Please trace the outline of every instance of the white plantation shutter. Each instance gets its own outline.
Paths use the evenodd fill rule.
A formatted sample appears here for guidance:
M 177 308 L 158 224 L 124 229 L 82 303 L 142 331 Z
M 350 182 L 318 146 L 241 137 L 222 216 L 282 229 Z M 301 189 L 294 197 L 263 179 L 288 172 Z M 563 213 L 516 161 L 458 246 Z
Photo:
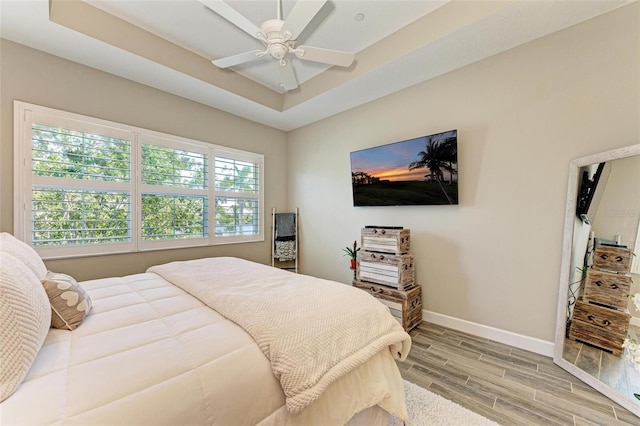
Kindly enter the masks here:
M 44 255 L 64 252 L 71 255 L 81 253 L 94 254 L 101 251 L 126 251 L 131 244 L 131 207 L 133 186 L 131 179 L 131 151 L 133 134 L 129 131 L 96 124 L 91 125 L 70 117 L 52 116 L 36 112 L 31 114 L 32 120 L 26 124 L 29 137 L 26 141 L 27 160 L 23 165 L 29 187 L 19 189 L 25 196 L 23 215 L 30 215 L 27 240 Z
M 261 228 L 262 194 L 261 189 L 262 163 L 261 158 L 244 158 L 238 155 L 220 150 L 216 153 L 214 171 L 215 191 L 215 235 L 219 237 L 232 237 L 239 240 L 262 234 Z
M 15 144 L 14 165 L 17 172 L 14 181 L 16 198 L 15 235 L 32 244 L 44 258 L 76 256 L 263 240 L 263 156 L 202 142 L 15 101 Z
M 208 222 L 208 208 L 210 195 L 208 189 L 208 165 L 211 148 L 204 146 L 187 144 L 171 139 L 142 133 L 138 138 L 141 146 L 141 178 L 140 187 L 141 197 L 140 202 L 141 248 L 155 248 L 180 246 L 198 244 L 208 244 L 209 239 Z

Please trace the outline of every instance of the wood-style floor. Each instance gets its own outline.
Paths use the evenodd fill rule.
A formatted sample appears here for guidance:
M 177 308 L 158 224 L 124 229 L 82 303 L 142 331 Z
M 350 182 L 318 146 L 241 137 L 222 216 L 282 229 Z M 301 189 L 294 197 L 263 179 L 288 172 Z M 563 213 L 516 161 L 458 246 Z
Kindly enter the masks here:
M 612 355 L 611 353 L 589 345 L 568 339 L 566 339 L 563 349 L 563 358 L 567 360 L 589 374 L 626 396 L 633 399 L 634 392 L 640 394 L 640 372 L 633 367 L 633 365 L 623 357 Z M 638 341 L 640 341 L 640 327 L 630 326 L 627 334 Z
M 640 425 L 640 419 L 554 364 L 550 358 L 507 345 L 429 323 L 423 322 L 410 332 L 413 345 L 407 361 L 397 363 L 404 378 L 502 425 Z

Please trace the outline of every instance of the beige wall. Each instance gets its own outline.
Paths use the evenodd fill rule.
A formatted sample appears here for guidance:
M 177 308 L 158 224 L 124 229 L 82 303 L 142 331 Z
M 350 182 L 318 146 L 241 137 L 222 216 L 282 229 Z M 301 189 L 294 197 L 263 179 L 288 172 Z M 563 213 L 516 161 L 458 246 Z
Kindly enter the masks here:
M 341 249 L 357 238 L 363 225 L 400 225 L 410 229 L 418 283 L 422 285 L 425 310 L 549 341 L 553 341 L 555 321 L 568 168 L 570 159 L 640 142 L 639 116 L 640 68 L 639 6 L 635 4 L 333 117 L 291 132 L 288 136 L 289 204 L 301 208 L 301 261 L 303 272 L 348 283 L 352 275 Z M 460 202 L 458 206 L 352 208 L 349 156 L 351 151 L 451 129 L 458 129 Z
M 166 93 L 2 40 L 0 47 L 0 231 L 13 231 L 13 122 L 12 103 L 15 99 L 265 154 L 266 167 L 266 208 L 300 207 L 302 272 L 348 283 L 352 275 L 341 249 L 359 237 L 359 229 L 366 224 L 406 226 L 412 230 L 412 253 L 416 256 L 417 280 L 424 288 L 425 310 L 546 340 L 553 340 L 568 163 L 573 158 L 638 142 L 640 138 L 639 76 L 640 70 L 639 5 L 634 4 L 599 18 L 287 134 Z M 460 206 L 352 208 L 349 161 L 349 151 L 456 128 L 459 136 Z M 157 262 L 208 256 L 232 255 L 268 263 L 269 242 L 118 255 L 47 262 L 51 269 L 73 274 L 80 279 L 139 272 Z
M 270 262 L 270 207 L 286 208 L 286 137 L 285 133 L 155 89 L 37 51 L 5 40 L 0 40 L 0 231 L 13 232 L 13 101 L 18 100 L 185 137 L 264 154 L 265 158 L 265 181 L 266 242 L 228 245 L 201 248 L 174 250 L 51 261 L 46 263 L 50 269 L 71 274 L 81 280 L 93 278 L 142 272 L 152 264 L 173 260 L 213 256 L 231 255 L 265 263 Z
M 604 182 L 602 198 L 598 204 L 596 213 L 592 219 L 593 230 L 597 238 L 613 240 L 616 235 L 620 235 L 622 244 L 630 248 L 634 247 L 638 228 L 638 222 L 640 218 L 640 157 L 636 156 L 607 162 L 610 167 L 608 177 Z

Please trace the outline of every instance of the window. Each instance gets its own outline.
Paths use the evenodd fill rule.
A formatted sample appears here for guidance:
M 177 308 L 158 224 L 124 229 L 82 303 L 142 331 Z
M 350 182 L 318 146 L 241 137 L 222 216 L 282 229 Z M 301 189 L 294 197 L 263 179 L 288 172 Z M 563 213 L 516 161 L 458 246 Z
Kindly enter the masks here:
M 215 157 L 215 169 L 214 173 L 216 198 L 215 203 L 216 219 L 215 236 L 234 236 L 251 235 L 259 231 L 260 208 L 259 196 L 260 180 L 260 167 L 256 163 L 234 159 L 229 155 Z
M 165 246 L 170 247 L 209 243 L 208 208 L 210 196 L 208 185 L 210 148 L 203 145 L 181 143 L 172 138 L 142 133 L 138 138 L 141 148 L 141 177 L 140 188 L 141 198 L 140 202 L 141 214 L 141 247 L 146 248 Z
M 15 102 L 15 191 L 16 197 L 15 234 L 29 242 L 46 258 L 88 255 L 263 240 L 262 156 L 209 144 L 28 104 Z

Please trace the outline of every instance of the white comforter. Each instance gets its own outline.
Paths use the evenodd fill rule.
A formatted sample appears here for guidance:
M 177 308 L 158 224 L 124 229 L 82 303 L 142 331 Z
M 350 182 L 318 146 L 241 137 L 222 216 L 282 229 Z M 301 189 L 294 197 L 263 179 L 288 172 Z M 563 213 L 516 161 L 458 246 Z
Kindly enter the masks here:
M 401 377 L 389 352 L 385 349 L 334 383 L 314 402 L 298 414 L 292 414 L 285 408 L 285 396 L 268 360 L 250 336 L 238 326 L 184 291 L 152 273 L 81 282 L 93 300 L 93 309 L 82 325 L 73 331 L 51 329 L 46 340 L 25 380 L 16 393 L 0 404 L 0 422 L 1 426 L 24 425 L 257 425 L 338 425 L 346 423 L 355 413 L 376 405 L 401 418 L 407 417 Z
M 279 409 L 285 403 L 279 384 L 270 371 L 269 364 L 251 338 L 238 327 L 199 301 L 155 274 L 140 274 L 119 278 L 103 279 L 81 283 L 93 299 L 93 309 L 82 325 L 73 331 L 51 329 L 26 379 L 17 392 L 0 405 L 1 425 L 159 425 L 163 424 L 200 425 L 255 425 Z M 252 401 L 251 410 L 247 410 L 247 401 Z
M 149 268 L 148 272 L 154 272 L 192 294 L 241 327 L 251 335 L 270 362 L 274 375 L 280 382 L 287 398 L 286 405 L 291 413 L 300 412 L 319 397 L 330 384 L 359 366 L 386 347 L 394 357 L 405 359 L 411 346 L 410 337 L 392 317 L 386 307 L 364 292 L 335 282 L 292 273 L 241 259 L 221 257 L 168 263 Z

